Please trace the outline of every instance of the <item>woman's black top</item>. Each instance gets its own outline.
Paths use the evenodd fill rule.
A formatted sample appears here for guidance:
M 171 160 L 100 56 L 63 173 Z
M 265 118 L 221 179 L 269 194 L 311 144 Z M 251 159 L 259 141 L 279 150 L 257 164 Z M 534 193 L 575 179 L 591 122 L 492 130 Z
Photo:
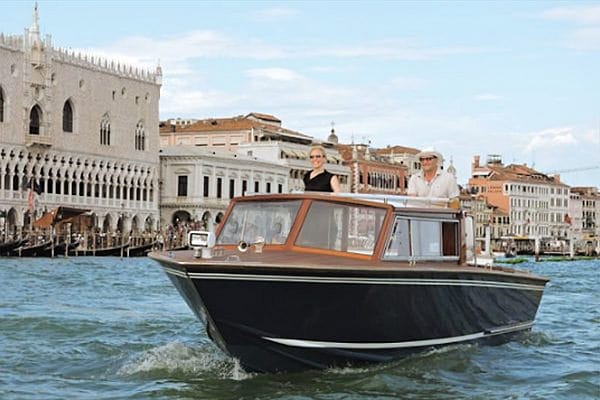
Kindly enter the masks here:
M 333 192 L 333 189 L 331 185 L 331 180 L 334 175 L 329 172 L 325 170 L 310 180 L 310 175 L 312 171 L 310 171 L 305 174 L 303 179 L 305 187 L 305 191 Z

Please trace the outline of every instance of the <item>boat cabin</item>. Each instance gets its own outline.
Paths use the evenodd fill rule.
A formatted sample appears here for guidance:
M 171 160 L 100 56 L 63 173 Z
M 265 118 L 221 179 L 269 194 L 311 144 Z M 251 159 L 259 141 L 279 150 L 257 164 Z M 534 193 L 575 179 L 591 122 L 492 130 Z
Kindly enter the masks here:
M 459 262 L 464 243 L 463 215 L 459 209 L 449 207 L 447 199 L 429 199 L 401 196 L 366 195 L 361 194 L 305 193 L 304 194 L 252 195 L 233 199 L 222 223 L 216 231 L 216 246 L 226 248 L 236 246 L 244 251 L 256 244 L 269 250 L 285 250 L 303 253 L 314 253 L 368 260 L 415 262 L 421 260 Z

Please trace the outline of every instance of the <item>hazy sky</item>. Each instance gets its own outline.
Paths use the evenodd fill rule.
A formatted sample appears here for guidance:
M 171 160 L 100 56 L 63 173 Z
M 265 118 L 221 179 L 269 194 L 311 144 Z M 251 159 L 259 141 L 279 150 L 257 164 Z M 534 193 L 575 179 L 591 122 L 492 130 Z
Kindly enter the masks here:
M 543 172 L 563 171 L 562 178 L 568 185 L 600 185 L 600 1 L 455 2 L 299 1 L 274 2 L 262 1 L 223 2 L 195 1 L 38 1 L 41 33 L 52 35 L 54 45 L 154 69 L 160 59 L 164 75 L 160 106 L 160 119 L 175 117 L 194 118 L 226 117 L 254 112 L 270 113 L 282 119 L 284 126 L 325 140 L 333 122 L 341 142 L 371 142 L 373 146 L 400 145 L 419 148 L 433 147 L 455 162 L 460 184 L 467 181 L 473 155 L 501 154 L 505 163 L 526 163 Z M 30 24 L 34 1 L 3 1 L 0 5 L 0 33 L 21 35 Z

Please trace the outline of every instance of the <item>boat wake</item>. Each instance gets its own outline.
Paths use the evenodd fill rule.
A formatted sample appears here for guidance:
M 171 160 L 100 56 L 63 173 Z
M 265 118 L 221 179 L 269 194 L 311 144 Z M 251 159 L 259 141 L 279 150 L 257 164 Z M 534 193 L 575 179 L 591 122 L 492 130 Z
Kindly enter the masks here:
M 517 342 L 523 345 L 528 346 L 538 347 L 548 345 L 553 343 L 554 341 L 552 337 L 542 332 L 536 331 L 527 331 L 529 332 L 524 332 L 520 334 L 517 338 Z
M 120 376 L 142 375 L 154 378 L 161 378 L 182 379 L 203 377 L 203 378 L 243 380 L 253 376 L 243 370 L 236 359 L 227 356 L 209 344 L 196 347 L 179 342 L 171 342 L 145 351 L 126 362 L 117 372 Z
M 331 374 L 346 375 L 372 373 L 380 373 L 387 370 L 397 371 L 402 370 L 409 371 L 414 369 L 418 369 L 422 366 L 433 365 L 441 365 L 445 363 L 464 361 L 470 363 L 471 356 L 480 347 L 476 344 L 458 344 L 445 346 L 424 351 L 420 353 L 409 355 L 402 359 L 379 364 L 373 364 L 363 367 L 350 366 L 342 367 L 335 367 L 327 369 L 327 372 Z

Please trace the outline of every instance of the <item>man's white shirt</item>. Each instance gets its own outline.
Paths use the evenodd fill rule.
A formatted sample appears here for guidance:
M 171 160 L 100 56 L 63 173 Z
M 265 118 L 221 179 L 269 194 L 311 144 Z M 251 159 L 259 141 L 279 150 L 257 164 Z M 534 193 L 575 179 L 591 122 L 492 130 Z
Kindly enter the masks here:
M 454 176 L 446 171 L 441 170 L 438 168 L 435 176 L 429 183 L 425 180 L 422 171 L 411 176 L 408 184 L 407 195 L 415 195 L 419 197 L 430 197 L 451 198 L 459 196 L 459 189 Z

